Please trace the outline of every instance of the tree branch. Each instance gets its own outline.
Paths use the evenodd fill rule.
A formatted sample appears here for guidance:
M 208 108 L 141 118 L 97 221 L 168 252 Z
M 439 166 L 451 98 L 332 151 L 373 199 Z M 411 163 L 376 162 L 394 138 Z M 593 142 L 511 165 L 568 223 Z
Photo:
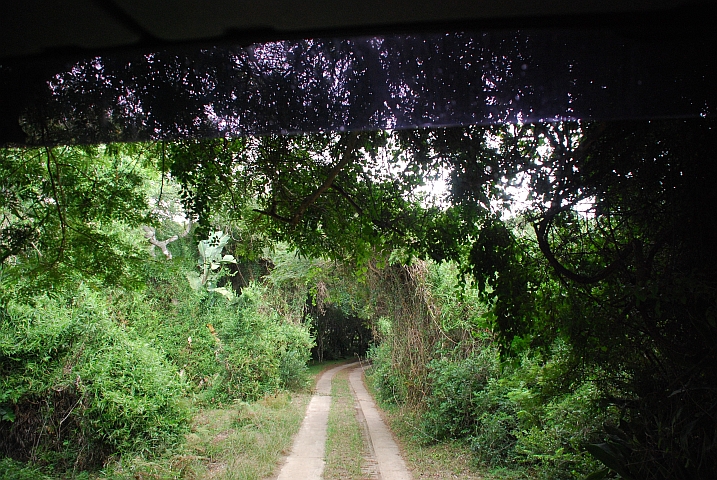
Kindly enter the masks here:
M 363 215 L 363 211 L 362 209 L 345 190 L 335 183 L 331 185 L 331 188 L 338 192 L 343 198 L 347 200 L 356 211 L 359 215 Z
M 346 138 L 346 146 L 342 157 L 330 171 L 326 179 L 318 189 L 312 194 L 305 198 L 292 218 L 291 223 L 294 227 L 298 224 L 306 211 L 319 197 L 322 194 L 331 187 L 335 179 L 343 168 L 353 160 L 353 153 L 358 137 L 358 133 L 354 132 L 350 132 Z
M 353 160 L 353 155 L 359 134 L 355 132 L 351 132 L 346 136 L 345 149 L 341 158 L 333 167 L 322 184 L 312 194 L 305 197 L 291 218 L 285 217 L 276 213 L 276 204 L 273 204 L 271 210 L 252 209 L 255 212 L 295 226 L 299 223 L 310 206 L 324 193 L 330 188 L 336 189 L 339 193 L 343 193 L 345 197 L 349 196 L 339 187 L 335 187 L 334 182 L 341 170 Z M 350 200 L 354 207 L 358 208 L 357 204 Z
M 167 249 L 168 244 L 187 236 L 191 230 L 192 222 L 189 220 L 184 230 L 180 235 L 174 235 L 162 241 L 158 241 L 156 237 L 156 231 L 153 227 L 147 226 L 141 226 L 145 233 L 144 236 L 152 246 L 150 252 L 152 256 L 155 256 L 154 251 L 154 247 L 159 247 L 162 252 L 168 260 L 172 260 L 172 253 Z
M 275 219 L 286 223 L 292 223 L 292 219 L 278 215 L 273 209 L 270 211 L 258 209 L 252 209 L 253 211 L 258 213 Z
M 558 274 L 577 283 L 584 284 L 591 284 L 596 283 L 606 278 L 618 269 L 628 255 L 631 249 L 627 248 L 609 265 L 599 272 L 591 276 L 581 275 L 570 270 L 560 263 L 552 251 L 546 235 L 552 223 L 552 219 L 558 211 L 549 211 L 543 219 L 538 223 L 533 225 L 537 237 L 539 248 L 549 263 Z

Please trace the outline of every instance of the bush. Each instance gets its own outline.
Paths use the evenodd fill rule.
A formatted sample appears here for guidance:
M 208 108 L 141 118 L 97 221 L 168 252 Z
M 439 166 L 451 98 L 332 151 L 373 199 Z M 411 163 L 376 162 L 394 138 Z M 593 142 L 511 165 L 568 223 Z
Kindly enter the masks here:
M 117 316 L 126 318 L 128 326 L 140 337 L 153 344 L 156 349 L 161 351 L 167 361 L 174 365 L 192 393 L 205 393 L 210 390 L 220 381 L 224 366 L 217 359 L 219 347 L 215 326 L 217 311 L 227 310 L 226 303 L 219 295 L 202 292 L 197 293 L 189 287 L 189 283 L 181 272 L 176 272 L 173 276 L 155 280 L 144 293 L 124 292 L 116 301 Z
M 480 463 L 491 466 L 501 466 L 508 465 L 514 456 L 514 449 L 516 442 L 515 434 L 518 424 L 517 415 L 510 409 L 511 405 L 507 404 L 491 412 L 484 412 L 478 416 L 476 432 L 469 439 L 470 445 Z
M 145 295 L 125 294 L 122 308 L 132 328 L 144 337 L 161 347 L 167 359 L 175 364 L 200 401 L 214 403 L 235 399 L 252 400 L 279 389 L 302 388 L 308 379 L 306 366 L 313 343 L 306 326 L 293 323 L 281 317 L 269 305 L 268 297 L 272 294 L 267 287 L 254 284 L 242 288 L 242 294 L 230 301 L 218 294 L 205 291 L 195 292 L 181 273 L 157 280 Z
M 533 425 L 522 429 L 517 434 L 516 451 L 522 458 L 523 463 L 535 466 L 541 478 L 549 479 L 574 478 L 601 469 L 600 465 L 583 449 L 586 444 L 600 441 L 603 423 L 608 419 L 607 414 L 596 408 L 598 391 L 592 383 L 587 382 L 577 387 L 575 391 L 552 399 L 542 408 Z
M 251 285 L 244 288 L 234 309 L 213 309 L 211 316 L 217 324 L 217 332 L 221 345 L 218 356 L 224 367 L 222 374 L 224 389 L 230 396 L 247 400 L 255 400 L 266 394 L 295 385 L 302 385 L 305 381 L 306 367 L 313 344 L 307 325 L 298 325 L 284 320 L 274 311 L 265 307 L 266 303 L 262 299 L 267 293 L 265 288 L 257 285 Z
M 451 440 L 463 441 L 469 444 L 478 462 L 494 469 L 508 469 L 517 475 L 522 475 L 516 468 L 530 473 L 531 478 L 557 479 L 580 478 L 601 468 L 584 450 L 584 444 L 602 442 L 602 424 L 615 422 L 614 413 L 600 407 L 598 390 L 585 371 L 583 381 L 572 383 L 566 379 L 576 377 L 571 349 L 559 340 L 542 354 L 528 350 L 520 357 L 501 363 L 496 346 L 483 346 L 484 340 L 475 340 L 440 347 L 428 364 L 428 391 L 424 397 L 423 407 L 419 409 L 421 438 L 429 442 Z M 387 342 L 371 350 L 373 361 L 372 379 L 382 400 L 398 400 L 407 398 L 401 394 L 409 384 L 390 363 L 392 343 Z
M 175 441 L 186 428 L 189 412 L 177 402 L 184 392 L 177 373 L 152 346 L 142 341 L 110 318 L 106 298 L 82 289 L 73 297 L 65 300 L 40 297 L 26 303 L 7 301 L 2 306 L 2 322 L 0 326 L 0 359 L 2 378 L 0 405 L 13 414 L 0 423 L 2 453 L 17 459 L 55 465 L 58 469 L 87 467 L 103 463 L 110 454 L 134 452 L 158 452 Z
M 599 391 L 589 379 L 577 384 L 561 385 L 571 366 L 569 349 L 559 341 L 546 361 L 536 354 L 527 354 L 515 365 L 505 365 L 500 376 L 490 380 L 474 403 L 479 418 L 476 432 L 469 440 L 479 462 L 492 466 L 513 466 L 519 464 L 529 469 L 534 477 L 547 479 L 580 478 L 591 472 L 599 469 L 597 464 L 584 450 L 584 444 L 600 441 L 603 423 L 612 421 L 611 413 L 598 407 Z
M 498 366 L 497 350 L 490 348 L 486 348 L 464 359 L 456 359 L 445 357 L 435 359 L 429 363 L 429 382 L 431 390 L 426 402 L 426 409 L 421 426 L 426 436 L 435 440 L 454 439 L 463 438 L 475 432 L 478 420 L 476 403 L 481 397 L 481 393 L 489 380 L 496 375 Z
M 368 357 L 373 363 L 368 375 L 378 396 L 379 401 L 390 404 L 401 404 L 405 402 L 407 398 L 407 389 L 406 384 L 399 371 L 392 362 L 391 345 L 388 343 L 383 343 L 377 346 L 376 345 L 369 347 Z

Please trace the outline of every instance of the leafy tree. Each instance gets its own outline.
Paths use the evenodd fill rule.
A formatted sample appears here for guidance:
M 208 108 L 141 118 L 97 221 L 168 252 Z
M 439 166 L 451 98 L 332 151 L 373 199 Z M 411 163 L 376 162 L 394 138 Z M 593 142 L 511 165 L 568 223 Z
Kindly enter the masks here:
M 232 140 L 222 139 L 181 142 L 174 145 L 171 151 L 171 173 L 182 185 L 182 194 L 189 211 L 199 220 L 200 232 L 207 227 L 215 214 L 227 221 L 243 221 L 260 230 L 270 239 L 287 241 L 309 256 L 329 255 L 336 258 L 370 259 L 375 249 L 380 250 L 395 245 L 416 246 L 422 237 L 440 217 L 438 208 L 420 204 L 413 189 L 425 181 L 420 171 L 397 171 L 404 160 L 397 151 L 387 144 L 387 133 L 348 133 L 307 135 L 302 137 L 272 136 Z
M 1 199 L 0 254 L 4 282 L 23 282 L 33 276 L 32 289 L 40 287 L 57 288 L 65 281 L 82 277 L 110 284 L 131 284 L 137 281 L 136 268 L 146 255 L 142 250 L 143 242 L 136 227 L 153 224 L 146 191 L 149 180 L 154 177 L 154 148 L 151 144 L 106 146 L 62 147 L 27 149 L 5 149 L 0 152 Z
M 572 375 L 579 377 L 585 369 L 599 368 L 602 399 L 623 409 L 623 419 L 613 440 L 626 449 L 623 468 L 636 478 L 671 477 L 696 478 L 717 470 L 713 460 L 715 399 L 710 385 L 715 385 L 714 258 L 707 243 L 716 198 L 709 183 L 714 167 L 710 150 L 714 122 L 704 121 L 534 124 L 403 131 L 387 134 L 337 134 L 181 143 L 173 154 L 173 173 L 183 182 L 187 201 L 200 218 L 226 194 L 257 201 L 234 210 L 249 215 L 273 238 L 289 240 L 306 254 L 328 253 L 337 258 L 351 258 L 365 265 L 375 252 L 401 246 L 408 254 L 457 259 L 474 277 L 485 301 L 493 307 L 494 325 L 507 352 L 524 345 L 546 348 L 556 339 L 566 339 L 573 346 Z M 450 174 L 451 190 L 448 206 L 425 206 L 412 191 L 442 169 Z M 510 187 L 524 182 L 532 194 L 519 218 L 509 221 L 502 217 L 501 208 L 512 199 Z M 381 148 L 393 153 L 380 165 Z
M 419 162 L 427 156 L 442 161 L 452 172 L 452 202 L 488 211 L 492 202 L 501 200 L 511 179 L 528 183 L 533 198 L 521 216 L 534 232 L 518 234 L 493 215 L 485 216 L 479 233 L 471 243 L 468 268 L 474 275 L 489 301 L 494 296 L 495 323 L 507 346 L 522 336 L 538 346 L 555 337 L 567 338 L 575 348 L 575 365 L 599 365 L 604 398 L 623 408 L 623 420 L 611 439 L 617 446 L 608 452 L 625 451 L 607 463 L 636 478 L 707 478 L 716 471 L 714 414 L 717 403 L 711 387 L 717 380 L 715 364 L 715 258 L 706 242 L 714 219 L 715 190 L 708 184 L 715 171 L 711 148 L 714 124 L 708 121 L 654 122 L 573 123 L 506 127 L 496 134 L 497 127 L 414 132 L 402 134 Z M 491 146 L 491 136 L 501 139 Z
M 147 198 L 147 180 L 168 173 L 180 183 L 184 202 L 203 234 L 217 221 L 260 233 L 271 241 L 286 240 L 302 254 L 349 260 L 365 273 L 375 266 L 370 262 L 397 247 L 406 259 L 417 256 L 456 260 L 472 276 L 507 355 L 530 347 L 549 352 L 556 341 L 568 342 L 570 362 L 558 389 L 567 389 L 587 374 L 596 376 L 602 402 L 621 408 L 621 421 L 609 427 L 608 442 L 591 449 L 614 471 L 636 478 L 708 478 L 715 470 L 716 359 L 715 261 L 710 242 L 716 196 L 710 182 L 716 172 L 712 155 L 713 120 L 666 122 L 570 123 L 501 125 L 388 132 L 361 132 L 189 140 L 170 145 L 133 145 L 2 150 L 0 184 L 2 215 L 0 251 L 4 289 L 61 288 L 73 281 L 138 284 L 139 259 L 146 259 L 139 225 L 156 226 Z M 450 180 L 450 196 L 442 202 L 432 202 L 418 189 L 445 173 Z M 511 187 L 523 183 L 531 194 L 519 216 L 508 218 L 501 211 L 512 198 Z M 396 292 L 404 292 L 412 270 L 396 269 Z M 405 359 L 425 372 L 428 358 L 420 353 Z M 441 334 L 428 323 L 417 328 L 428 340 Z M 428 309 L 427 297 L 415 295 L 413 308 Z M 252 305 L 250 318 L 262 309 Z

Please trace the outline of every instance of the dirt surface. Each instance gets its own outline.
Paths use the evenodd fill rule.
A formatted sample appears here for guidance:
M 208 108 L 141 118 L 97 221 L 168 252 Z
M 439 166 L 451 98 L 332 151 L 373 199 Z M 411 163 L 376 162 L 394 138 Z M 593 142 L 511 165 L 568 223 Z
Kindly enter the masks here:
M 369 449 L 365 474 L 367 479 L 400 480 L 411 480 L 412 476 L 408 470 L 390 431 L 383 422 L 373 400 L 366 390 L 363 381 L 363 370 L 359 363 L 351 363 L 332 368 L 324 372 L 317 383 L 315 392 L 309 404 L 305 418 L 294 442 L 291 453 L 286 459 L 276 480 L 321 480 L 324 468 L 325 448 L 329 409 L 331 405 L 331 382 L 336 372 L 351 367 L 349 379 L 357 407 L 357 417 L 363 428 Z
M 368 442 L 372 453 L 375 459 L 377 478 L 387 480 L 411 480 L 412 476 L 408 470 L 391 432 L 382 420 L 374 401 L 366 389 L 363 380 L 363 369 L 359 366 L 353 369 L 349 375 L 349 379 L 360 409 L 360 418 L 365 424 L 368 435 Z

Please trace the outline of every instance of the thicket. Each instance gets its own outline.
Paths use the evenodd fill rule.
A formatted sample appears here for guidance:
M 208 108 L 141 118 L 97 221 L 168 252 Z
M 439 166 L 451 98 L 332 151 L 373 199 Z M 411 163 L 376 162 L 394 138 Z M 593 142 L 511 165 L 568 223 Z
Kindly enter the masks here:
M 1 309 L 0 348 L 2 383 L 0 402 L 3 409 L 0 449 L 16 459 L 51 465 L 57 470 L 80 469 L 101 465 L 110 455 L 157 450 L 177 441 L 185 427 L 189 411 L 179 403 L 185 387 L 167 360 L 143 338 L 123 328 L 111 315 L 107 299 L 86 289 L 80 289 L 74 296 L 62 298 L 40 296 L 24 302 L 7 300 Z
M 43 295 L 21 301 L 5 298 L 2 306 L 0 334 L 1 395 L 0 452 L 17 460 L 28 461 L 60 472 L 99 467 L 111 457 L 126 454 L 153 456 L 180 441 L 195 405 L 228 403 L 236 399 L 251 401 L 278 390 L 304 387 L 306 366 L 313 344 L 308 325 L 289 323 L 267 305 L 267 286 L 251 284 L 231 303 L 218 294 L 193 291 L 180 271 L 152 280 L 151 287 L 142 292 L 113 289 L 94 292 L 85 286 L 72 295 L 51 297 Z
M 715 257 L 707 240 L 709 227 L 714 222 L 715 189 L 708 184 L 717 164 L 713 161 L 714 121 L 674 121 L 541 124 L 500 127 L 423 130 L 398 133 L 417 162 L 442 164 L 451 171 L 451 206 L 473 212 L 476 230 L 465 234 L 466 242 L 446 243 L 436 253 L 456 259 L 476 283 L 478 295 L 489 311 L 488 319 L 503 358 L 519 358 L 527 348 L 549 361 L 559 341 L 569 346 L 563 385 L 578 391 L 586 380 L 596 387 L 595 405 L 606 411 L 614 410 L 619 417 L 603 426 L 602 441 L 584 447 L 605 466 L 592 477 L 714 479 L 717 461 L 715 337 Z M 501 209 L 511 206 L 510 184 L 530 187 L 517 221 L 506 221 Z M 438 232 L 455 239 L 465 224 Z
M 214 139 L 152 144 L 3 150 L 0 165 L 0 279 L 5 317 L 22 306 L 54 302 L 68 309 L 83 288 L 98 294 L 128 345 L 147 337 L 186 387 L 204 401 L 257 396 L 287 383 L 280 374 L 300 364 L 306 341 L 306 311 L 336 307 L 349 316 L 368 320 L 380 343 L 375 353 L 382 393 L 423 412 L 423 434 L 432 439 L 456 437 L 472 443 L 486 462 L 519 465 L 545 476 L 565 476 L 593 468 L 580 443 L 606 466 L 592 478 L 620 475 L 624 478 L 713 478 L 717 470 L 715 272 L 711 227 L 715 222 L 713 120 L 675 121 L 494 125 L 387 132 L 345 132 Z M 170 206 L 179 204 L 196 223 L 194 242 L 207 238 L 211 248 L 226 247 L 238 264 L 220 254 L 214 262 L 179 239 L 184 230 Z M 262 248 L 286 241 L 285 253 L 277 252 L 273 272 L 257 284 L 244 281 L 256 274 L 245 266 L 265 257 Z M 530 190 L 519 215 L 508 221 L 504 214 L 520 184 Z M 158 257 L 148 262 L 147 239 L 169 257 L 192 259 L 174 270 Z M 426 184 L 447 177 L 451 190 L 439 201 L 427 192 Z M 3 428 L 14 423 L 13 410 L 30 396 L 2 403 Z M 265 368 L 241 362 L 246 354 L 267 359 Z M 3 369 L 15 365 L 9 341 Z M 231 267 L 237 277 L 211 277 Z M 324 255 L 344 264 L 325 268 Z M 289 269 L 280 257 L 297 253 Z M 257 337 L 257 344 L 241 340 L 246 333 Z
M 269 280 L 271 272 L 265 268 L 234 291 L 232 281 L 240 270 L 210 266 L 211 288 L 194 288 L 191 279 L 201 275 L 202 256 L 196 246 L 201 239 L 174 220 L 181 208 L 172 182 L 161 178 L 152 163 L 159 160 L 152 146 L 115 146 L 2 151 L 2 269 L 0 275 L 0 447 L 0 474 L 2 478 L 78 477 L 124 455 L 153 457 L 181 442 L 196 408 L 241 400 L 251 401 L 273 392 L 304 387 L 313 339 L 300 311 L 287 315 L 291 297 Z M 240 256 L 239 266 L 265 265 L 234 240 L 221 246 Z M 150 233 L 154 242 L 169 238 L 163 255 L 148 254 Z
M 596 372 L 586 372 L 576 379 L 575 357 L 569 345 L 559 340 L 541 350 L 523 347 L 519 355 L 508 361 L 500 356 L 499 343 L 490 327 L 490 309 L 479 299 L 475 286 L 469 282 L 467 287 L 458 282 L 459 272 L 454 264 L 415 262 L 410 266 L 393 266 L 374 278 L 375 290 L 388 293 L 375 299 L 385 313 L 377 323 L 380 342 L 371 352 L 373 363 L 371 378 L 381 400 L 401 406 L 405 414 L 411 417 L 418 437 L 426 443 L 453 440 L 464 442 L 470 446 L 478 463 L 516 477 L 555 479 L 581 478 L 600 469 L 600 465 L 586 450 L 584 446 L 604 440 L 603 425 L 617 422 L 617 412 L 601 404 Z
M 396 249 L 406 258 L 430 258 L 436 261 L 454 260 L 475 284 L 474 297 L 484 306 L 486 323 L 477 327 L 489 330 L 502 358 L 517 362 L 525 355 L 540 366 L 549 364 L 558 351 L 562 374 L 539 398 L 547 405 L 585 387 L 602 413 L 619 415 L 619 419 L 606 422 L 599 442 L 584 446 L 606 466 L 595 477 L 617 475 L 627 478 L 713 478 L 717 469 L 717 442 L 715 389 L 715 263 L 709 226 L 714 224 L 715 189 L 708 183 L 713 173 L 714 121 L 707 120 L 635 122 L 575 122 L 477 126 L 373 132 L 352 132 L 235 140 L 220 139 L 180 144 L 173 151 L 172 173 L 181 178 L 194 212 L 201 213 L 220 202 L 236 205 L 230 215 L 248 215 L 272 238 L 286 240 L 306 255 L 326 254 L 351 260 L 365 276 L 371 273 L 370 259 Z M 415 266 L 410 266 L 374 290 L 389 292 L 370 302 L 375 316 L 401 334 L 402 344 L 384 345 L 393 367 L 406 377 L 388 383 L 411 403 L 431 393 L 430 363 L 437 357 L 435 345 L 448 338 L 470 352 L 474 347 L 459 340 L 475 335 L 475 328 L 436 328 L 427 288 L 401 289 L 415 281 Z M 421 187 L 438 177 L 448 178 L 450 190 L 440 202 L 433 202 Z M 505 221 L 505 210 L 520 210 L 519 222 Z M 516 186 L 530 192 L 515 209 Z

